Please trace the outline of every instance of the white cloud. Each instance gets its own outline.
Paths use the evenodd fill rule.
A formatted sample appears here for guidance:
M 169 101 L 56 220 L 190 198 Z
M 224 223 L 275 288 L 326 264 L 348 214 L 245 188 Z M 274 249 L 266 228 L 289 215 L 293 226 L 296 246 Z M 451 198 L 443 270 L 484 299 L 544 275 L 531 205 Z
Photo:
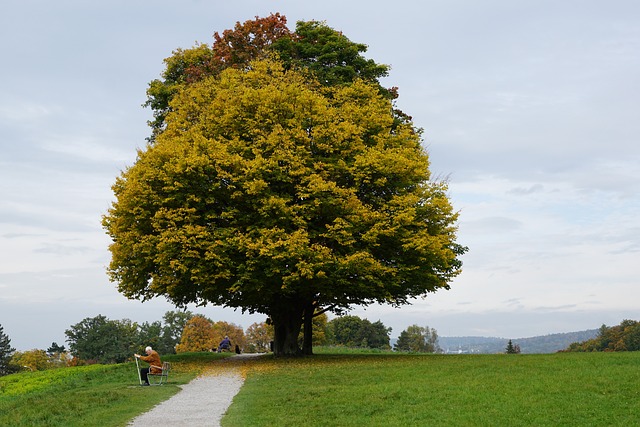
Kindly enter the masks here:
M 55 114 L 59 112 L 59 107 L 55 106 L 43 105 L 28 103 L 21 101 L 17 101 L 17 103 L 7 104 L 5 98 L 5 103 L 0 105 L 0 122 L 12 123 L 13 122 L 30 122 L 37 121 Z
M 120 147 L 109 140 L 105 141 L 104 137 L 92 136 L 79 139 L 75 139 L 60 135 L 54 138 L 49 138 L 41 143 L 40 146 L 43 150 L 62 155 L 68 158 L 75 158 L 97 163 L 106 163 L 110 165 L 121 163 L 132 163 L 135 159 L 135 152 L 130 147 L 127 149 Z

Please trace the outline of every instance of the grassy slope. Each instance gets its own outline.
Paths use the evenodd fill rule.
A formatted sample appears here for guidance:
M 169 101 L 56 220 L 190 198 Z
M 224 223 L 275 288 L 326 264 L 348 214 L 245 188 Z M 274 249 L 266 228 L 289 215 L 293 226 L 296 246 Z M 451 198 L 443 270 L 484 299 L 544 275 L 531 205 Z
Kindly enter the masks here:
M 146 411 L 158 403 L 169 398 L 180 390 L 178 386 L 191 380 L 209 363 L 221 356 L 211 353 L 202 354 L 185 354 L 162 359 L 173 362 L 173 368 L 169 378 L 169 383 L 160 387 L 140 387 L 135 362 L 117 365 L 96 365 L 28 373 L 23 373 L 0 377 L 0 426 L 123 426 L 135 416 Z

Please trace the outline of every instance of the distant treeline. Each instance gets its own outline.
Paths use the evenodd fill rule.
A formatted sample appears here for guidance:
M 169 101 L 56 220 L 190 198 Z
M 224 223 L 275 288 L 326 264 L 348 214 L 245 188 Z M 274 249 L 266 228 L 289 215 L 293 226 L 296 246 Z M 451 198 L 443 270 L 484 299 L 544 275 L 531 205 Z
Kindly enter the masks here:
M 565 333 L 561 333 L 525 338 L 511 339 L 513 344 L 520 347 L 521 353 L 532 354 L 554 353 L 565 349 L 572 343 L 591 339 L 597 336 L 599 331 L 598 329 Z M 468 337 L 439 337 L 439 344 L 445 353 L 466 353 L 487 354 L 504 353 L 510 338 L 466 336 Z
M 636 351 L 640 350 L 640 322 L 632 320 L 623 320 L 620 325 L 609 327 L 602 325 L 598 332 L 596 337 L 580 342 L 574 342 L 564 351 L 571 352 L 599 352 L 603 351 L 607 352 L 618 351 Z

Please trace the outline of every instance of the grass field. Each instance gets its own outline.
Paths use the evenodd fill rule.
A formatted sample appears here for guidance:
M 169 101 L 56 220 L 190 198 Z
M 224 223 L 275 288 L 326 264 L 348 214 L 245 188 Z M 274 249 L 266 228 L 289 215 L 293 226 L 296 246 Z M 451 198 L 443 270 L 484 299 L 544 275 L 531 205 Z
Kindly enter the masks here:
M 204 370 L 216 370 L 235 365 L 246 377 L 245 384 L 222 421 L 224 427 L 271 426 L 404 426 L 440 425 L 469 426 L 622 426 L 637 425 L 640 418 L 640 353 L 569 353 L 538 355 L 416 355 L 352 352 L 338 353 L 334 350 L 318 350 L 316 356 L 302 359 L 275 359 L 269 356 L 221 365 L 213 353 L 179 355 L 166 359 L 175 363 L 169 384 L 162 387 L 139 387 L 134 363 L 106 366 L 99 365 L 22 374 L 0 377 L 0 426 L 125 426 L 129 420 L 178 391 L 177 384 L 184 384 Z
M 262 360 L 249 371 L 245 384 L 223 420 L 222 426 L 411 426 L 498 426 L 621 426 L 638 425 L 640 418 L 640 353 L 565 353 L 544 355 L 323 355 L 307 360 L 276 361 Z

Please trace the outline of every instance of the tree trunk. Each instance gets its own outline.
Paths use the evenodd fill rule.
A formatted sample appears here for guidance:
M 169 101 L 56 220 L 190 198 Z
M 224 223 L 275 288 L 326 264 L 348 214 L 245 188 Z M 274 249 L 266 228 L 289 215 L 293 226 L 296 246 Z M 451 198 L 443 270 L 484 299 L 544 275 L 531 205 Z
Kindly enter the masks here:
M 315 311 L 315 305 L 312 303 L 305 305 L 305 308 L 303 322 L 303 341 L 302 354 L 307 355 L 313 355 L 313 319 Z
M 298 338 L 303 320 L 303 309 L 293 304 L 285 307 L 281 306 L 279 310 L 272 312 L 271 317 L 274 328 L 274 347 L 273 351 L 275 356 L 297 356 L 301 354 L 301 350 L 298 344 Z

